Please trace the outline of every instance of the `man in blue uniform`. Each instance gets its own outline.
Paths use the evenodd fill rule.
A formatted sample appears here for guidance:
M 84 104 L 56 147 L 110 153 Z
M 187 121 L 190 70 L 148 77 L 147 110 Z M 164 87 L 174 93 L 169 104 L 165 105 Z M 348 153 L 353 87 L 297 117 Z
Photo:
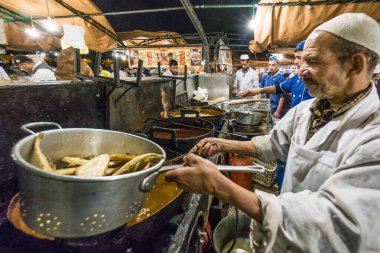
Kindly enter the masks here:
M 254 89 L 250 89 L 241 95 L 245 96 L 250 95 L 255 95 L 259 93 L 279 94 L 286 93 L 292 93 L 292 102 L 291 106 L 292 108 L 297 105 L 301 102 L 309 99 L 313 97 L 309 94 L 309 90 L 305 86 L 298 74 L 279 84 L 267 87 Z M 298 69 L 302 66 L 303 62 L 302 58 L 302 54 L 305 42 L 303 41 L 297 45 L 295 49 L 295 57 L 294 64 Z
M 285 81 L 285 77 L 279 72 L 279 62 L 277 58 L 273 56 L 269 56 L 268 69 L 268 73 L 265 73 L 261 79 L 259 87 L 262 88 L 273 86 L 279 84 L 284 81 Z M 270 94 L 271 112 L 275 118 L 279 118 L 282 107 L 284 103 L 284 99 L 281 94 L 272 94 L 271 96 Z M 261 98 L 261 94 L 259 94 L 259 98 Z M 266 97 L 269 97 L 267 94 Z

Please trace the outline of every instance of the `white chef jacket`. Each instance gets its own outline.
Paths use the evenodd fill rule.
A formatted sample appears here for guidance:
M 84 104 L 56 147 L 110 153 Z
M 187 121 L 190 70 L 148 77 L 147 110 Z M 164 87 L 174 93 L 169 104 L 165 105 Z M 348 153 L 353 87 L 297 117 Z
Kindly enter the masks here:
M 48 81 L 52 81 L 56 80 L 56 78 L 53 71 L 52 71 L 48 69 L 38 69 L 32 76 L 31 81 L 34 82 Z M 42 61 L 40 62 L 38 62 L 34 67 L 32 71 L 39 65 L 43 63 Z
M 166 76 L 174 76 L 170 69 L 168 69 L 161 75 Z
M 237 88 L 240 91 L 244 91 L 248 89 L 254 88 L 258 88 L 259 86 L 259 80 L 258 73 L 254 70 L 251 68 L 250 68 L 245 72 L 241 69 L 237 71 L 235 77 L 233 86 Z
M 370 94 L 342 115 L 335 118 L 315 133 L 309 141 L 305 143 L 311 113 L 309 107 L 315 99 L 307 100 L 290 110 L 268 135 L 255 137 L 253 141 L 256 145 L 259 159 L 266 160 L 287 160 L 282 192 L 277 198 L 272 194 L 256 191 L 261 202 L 264 217 L 262 229 L 258 226 L 252 228 L 265 233 L 263 245 L 266 252 L 379 252 L 380 246 L 380 227 L 379 223 L 380 203 L 380 104 L 373 84 Z
M 0 80 L 11 80 L 10 78 L 3 68 L 0 66 Z

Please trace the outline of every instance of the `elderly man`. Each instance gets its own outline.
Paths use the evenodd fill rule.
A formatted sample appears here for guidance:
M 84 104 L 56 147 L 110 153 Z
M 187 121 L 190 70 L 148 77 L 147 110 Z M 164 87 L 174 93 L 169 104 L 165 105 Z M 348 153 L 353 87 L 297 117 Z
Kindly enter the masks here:
M 30 58 L 24 55 L 16 55 L 13 60 L 13 63 L 18 66 L 21 70 L 31 74 L 32 75 L 31 80 L 32 82 L 36 82 L 49 81 L 56 80 L 56 78 L 54 74 L 54 71 L 45 61 L 35 62 Z
M 241 94 L 243 96 L 254 95 L 262 93 L 276 94 L 291 93 L 292 95 L 292 99 L 291 108 L 297 105 L 301 102 L 312 98 L 308 90 L 305 86 L 299 75 L 295 75 L 284 82 L 277 84 L 273 86 L 268 86 L 255 89 L 251 89 Z M 305 41 L 302 41 L 296 46 L 295 51 L 295 57 L 294 64 L 298 70 L 303 63 L 302 56 L 304 47 Z
M 250 141 L 242 142 L 212 138 L 203 140 L 192 150 L 198 154 L 210 155 L 217 152 L 232 152 L 255 156 L 263 160 L 288 160 L 282 191 L 278 197 L 259 191 L 253 193 L 238 186 L 222 175 L 213 163 L 194 154 L 188 155 L 184 159 L 187 166 L 167 173 L 166 178 L 170 181 L 176 181 L 183 189 L 204 194 L 212 194 L 244 211 L 258 222 L 253 231 L 261 231 L 265 235 L 261 245 L 268 252 L 377 252 L 380 248 L 380 228 L 376 223 L 380 209 L 380 104 L 374 85 L 370 82 L 372 73 L 379 59 L 380 51 L 380 25 L 366 14 L 342 14 L 318 27 L 308 37 L 303 54 L 304 63 L 299 72 L 311 94 L 316 98 L 302 103 L 290 110 L 268 135 L 255 137 Z
M 232 91 L 233 93 L 237 93 L 245 91 L 252 88 L 258 88 L 259 86 L 259 80 L 258 73 L 249 66 L 249 56 L 246 54 L 244 54 L 240 56 L 241 69 L 237 71 L 235 77 L 233 85 L 233 89 Z

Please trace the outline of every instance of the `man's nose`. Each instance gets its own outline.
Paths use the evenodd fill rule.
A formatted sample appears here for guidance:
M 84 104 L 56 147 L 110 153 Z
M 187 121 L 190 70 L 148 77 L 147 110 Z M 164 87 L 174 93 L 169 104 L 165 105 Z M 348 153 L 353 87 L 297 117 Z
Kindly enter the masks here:
M 304 63 L 299 69 L 299 73 L 300 77 L 306 77 L 310 75 L 310 72 Z

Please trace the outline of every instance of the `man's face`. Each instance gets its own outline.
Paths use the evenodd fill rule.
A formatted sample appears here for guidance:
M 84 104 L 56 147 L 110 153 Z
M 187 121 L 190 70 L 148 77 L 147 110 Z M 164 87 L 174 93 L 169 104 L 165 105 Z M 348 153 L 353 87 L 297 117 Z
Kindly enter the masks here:
M 372 77 L 372 81 L 376 84 L 374 85 L 379 85 L 380 83 L 380 73 L 376 74 L 375 73 Z
M 23 63 L 19 63 L 18 66 L 20 69 L 21 70 L 25 72 L 29 72 L 28 73 L 32 72 L 33 68 L 32 64 L 28 63 L 29 62 L 25 62 Z
M 245 71 L 249 68 L 249 64 L 248 60 L 241 60 L 240 62 L 243 70 Z
M 277 61 L 269 61 L 268 63 L 268 67 L 269 73 L 273 74 L 277 73 L 278 69 L 279 69 L 279 65 Z
M 172 73 L 174 74 L 178 74 L 178 66 L 172 65 L 169 67 Z
M 340 103 L 350 96 L 353 84 L 348 75 L 352 65 L 350 62 L 346 61 L 342 63 L 338 60 L 336 53 L 330 50 L 330 44 L 334 36 L 324 32 L 316 36 L 309 36 L 302 55 L 303 60 L 303 64 L 301 67 L 299 72 L 306 86 L 309 90 L 312 96 L 327 99 L 331 102 L 336 103 Z
M 300 67 L 301 67 L 303 63 L 302 54 L 304 52 L 300 51 L 299 51 L 295 52 L 295 54 L 294 65 L 298 68 L 296 69 L 300 69 Z

